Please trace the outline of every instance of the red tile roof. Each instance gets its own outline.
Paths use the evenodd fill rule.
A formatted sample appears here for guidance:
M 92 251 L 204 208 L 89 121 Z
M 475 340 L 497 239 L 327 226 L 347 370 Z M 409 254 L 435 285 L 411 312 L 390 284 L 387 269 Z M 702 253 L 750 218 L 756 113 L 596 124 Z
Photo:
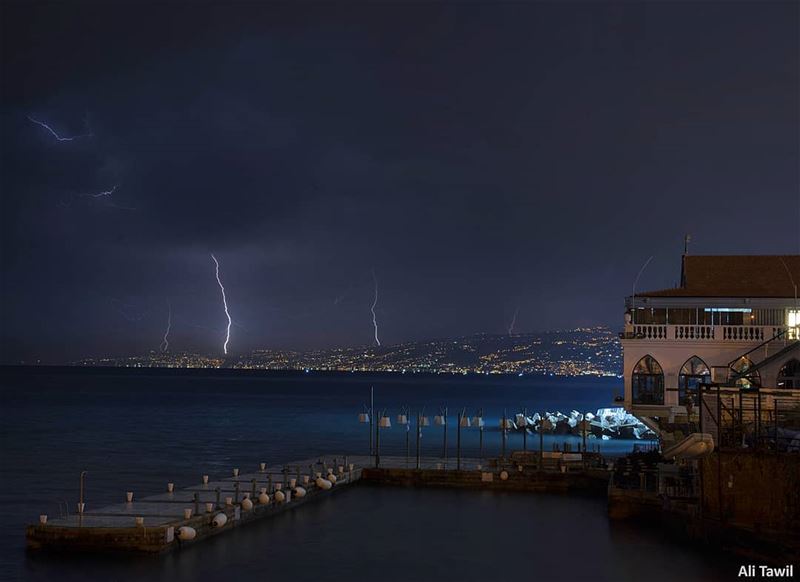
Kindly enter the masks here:
M 800 255 L 766 256 L 753 255 L 701 256 L 683 256 L 682 277 L 682 284 L 679 288 L 640 292 L 636 296 L 653 297 L 755 297 L 794 298 L 798 289 L 795 285 L 800 286 Z

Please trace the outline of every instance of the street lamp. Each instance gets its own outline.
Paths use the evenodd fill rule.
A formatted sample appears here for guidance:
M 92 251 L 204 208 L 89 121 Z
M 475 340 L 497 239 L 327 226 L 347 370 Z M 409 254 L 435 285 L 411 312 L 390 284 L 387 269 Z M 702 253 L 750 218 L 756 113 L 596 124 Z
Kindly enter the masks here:
M 523 451 L 527 452 L 527 428 L 528 424 L 527 413 L 527 409 L 523 408 L 522 415 L 518 419 L 517 425 L 522 428 L 523 436 Z
M 416 455 L 416 468 L 418 471 L 421 467 L 421 448 L 422 428 L 425 427 L 430 426 L 430 420 L 424 413 L 424 407 L 422 411 L 417 413 Z
M 483 452 L 483 435 L 484 427 L 483 410 L 479 409 L 476 413 L 472 420 L 472 426 L 479 428 L 479 458 L 482 464 Z
M 375 450 L 375 457 L 376 459 L 375 464 L 376 468 L 379 468 L 380 460 L 380 429 L 382 428 L 386 429 L 391 428 L 391 421 L 384 408 L 376 427 Z
M 408 467 L 410 451 L 410 445 L 409 440 L 410 436 L 409 432 L 410 426 L 409 418 L 410 414 L 410 409 L 405 405 L 397 416 L 397 424 L 406 427 L 406 467 Z
M 507 414 L 506 409 L 504 409 L 503 416 L 500 422 L 500 426 L 502 435 L 502 459 L 505 460 L 506 456 L 506 448 L 507 430 L 510 428 L 511 424 L 510 420 L 507 418 Z
M 374 388 L 370 387 L 370 406 L 363 405 L 363 411 L 358 416 L 359 422 L 364 424 L 369 423 L 369 455 L 373 455 L 373 431 L 372 431 L 374 419 Z
M 466 428 L 470 427 L 470 422 L 469 417 L 466 415 L 464 407 L 458 414 L 457 441 L 457 470 L 461 470 L 461 428 Z
M 447 463 L 447 420 L 448 410 L 446 406 L 444 408 L 440 408 L 440 414 L 434 417 L 434 424 L 443 427 L 443 456 L 445 467 Z

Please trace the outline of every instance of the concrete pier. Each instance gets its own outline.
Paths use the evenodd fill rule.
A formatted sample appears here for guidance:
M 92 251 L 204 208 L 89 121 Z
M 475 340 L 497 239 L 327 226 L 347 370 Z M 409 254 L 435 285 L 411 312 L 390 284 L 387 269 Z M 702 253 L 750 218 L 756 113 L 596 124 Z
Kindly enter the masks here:
M 26 527 L 28 548 L 94 552 L 161 553 L 180 548 L 246 524 L 297 508 L 314 500 L 330 496 L 359 482 L 382 485 L 449 487 L 546 492 L 565 492 L 580 491 L 605 495 L 609 475 L 605 469 L 587 467 L 586 463 L 564 462 L 534 467 L 522 460 L 460 459 L 423 458 L 417 470 L 415 458 L 383 456 L 377 469 L 374 457 L 362 456 L 329 455 L 240 473 L 205 483 L 199 477 L 198 484 L 92 510 L 90 499 L 83 513 L 48 520 Z M 335 483 L 315 482 L 318 475 L 325 480 L 330 470 L 336 478 Z M 291 486 L 292 479 L 305 490 L 300 497 Z M 265 503 L 259 502 L 259 495 L 265 489 L 270 499 Z

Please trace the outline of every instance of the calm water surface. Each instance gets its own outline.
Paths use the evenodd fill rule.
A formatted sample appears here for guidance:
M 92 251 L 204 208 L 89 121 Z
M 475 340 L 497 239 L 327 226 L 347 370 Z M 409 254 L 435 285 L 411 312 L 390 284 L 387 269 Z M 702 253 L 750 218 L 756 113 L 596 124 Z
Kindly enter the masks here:
M 61 499 L 74 511 L 80 470 L 88 470 L 87 505 L 91 508 L 122 500 L 125 491 L 134 489 L 137 497 L 162 492 L 168 480 L 180 487 L 198 482 L 201 474 L 227 476 L 232 467 L 256 468 L 258 463 L 289 461 L 319 454 L 366 453 L 369 433 L 355 418 L 375 385 L 376 408 L 386 406 L 393 415 L 403 403 L 435 415 L 440 406 L 449 405 L 452 416 L 463 406 L 470 412 L 483 407 L 487 421 L 486 454 L 498 453 L 501 433 L 495 428 L 504 410 L 593 410 L 610 405 L 620 381 L 612 379 L 486 378 L 395 376 L 242 375 L 210 373 L 69 370 L 33 371 L 0 368 L 3 407 L 0 411 L 0 506 L 4 512 L 0 533 L 0 576 L 4 579 L 47 580 L 217 580 L 238 579 L 309 580 L 341 575 L 347 579 L 448 580 L 497 579 L 498 573 L 540 580 L 634 580 L 646 572 L 649 579 L 729 579 L 731 569 L 691 547 L 664 543 L 656 532 L 607 521 L 604 500 L 567 497 L 359 487 L 285 515 L 238 530 L 180 552 L 156 558 L 110 559 L 26 554 L 23 529 L 43 512 L 57 517 Z M 405 430 L 396 426 L 382 434 L 382 453 L 405 454 Z M 433 455 L 441 452 L 441 428 L 430 427 L 423 438 L 423 454 Z M 631 442 L 594 441 L 609 455 L 630 450 Z M 463 431 L 464 454 L 477 454 L 477 430 Z M 451 421 L 450 454 L 454 456 L 455 422 Z M 511 436 L 510 446 L 521 448 L 521 436 Z

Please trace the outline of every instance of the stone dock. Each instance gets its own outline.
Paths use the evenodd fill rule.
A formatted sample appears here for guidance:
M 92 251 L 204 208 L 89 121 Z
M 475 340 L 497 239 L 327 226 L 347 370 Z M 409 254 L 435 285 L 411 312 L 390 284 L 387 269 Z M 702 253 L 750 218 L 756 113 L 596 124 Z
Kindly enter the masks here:
M 414 457 L 381 456 L 379 468 L 371 456 L 328 455 L 275 466 L 258 465 L 254 471 L 244 472 L 234 469 L 229 477 L 214 479 L 204 476 L 196 484 L 178 489 L 169 484 L 163 493 L 142 498 L 130 496 L 129 501 L 95 509 L 87 502 L 83 512 L 59 517 L 41 516 L 39 522 L 26 528 L 28 549 L 97 552 L 162 553 L 196 543 L 234 528 L 292 510 L 360 483 L 373 485 L 439 487 L 538 492 L 581 492 L 606 495 L 609 474 L 600 458 L 591 455 L 551 453 L 521 453 L 508 459 L 461 459 L 423 458 L 418 469 Z

